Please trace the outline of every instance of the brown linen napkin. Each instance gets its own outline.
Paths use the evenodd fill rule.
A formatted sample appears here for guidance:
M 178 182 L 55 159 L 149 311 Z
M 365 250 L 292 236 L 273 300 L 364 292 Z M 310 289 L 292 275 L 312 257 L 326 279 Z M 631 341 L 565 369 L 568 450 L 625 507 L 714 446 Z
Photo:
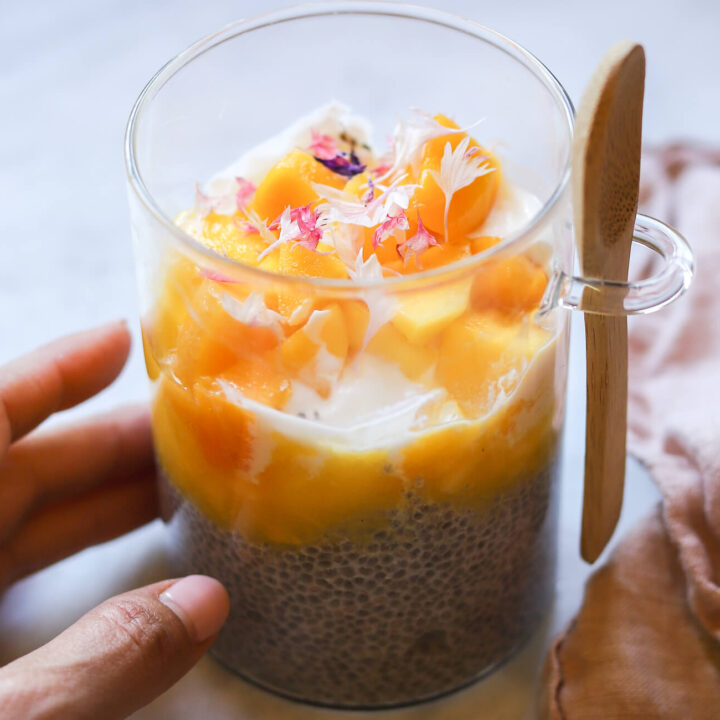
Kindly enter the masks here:
M 679 145 L 649 152 L 643 158 L 642 210 L 672 223 L 689 238 L 697 258 L 697 274 L 689 293 L 676 303 L 652 315 L 635 318 L 630 325 L 629 450 L 647 466 L 663 495 L 662 506 L 622 541 L 606 565 L 591 576 L 578 617 L 555 642 L 547 661 L 540 702 L 540 716 L 551 720 L 611 720 L 625 718 L 699 720 L 720 718 L 720 152 Z

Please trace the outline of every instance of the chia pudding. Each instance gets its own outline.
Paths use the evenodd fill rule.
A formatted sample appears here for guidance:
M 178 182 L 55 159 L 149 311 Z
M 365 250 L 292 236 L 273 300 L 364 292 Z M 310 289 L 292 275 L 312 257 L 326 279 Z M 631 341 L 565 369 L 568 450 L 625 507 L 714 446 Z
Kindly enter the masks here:
M 167 479 L 161 480 L 164 516 L 170 528 L 173 559 L 179 573 L 205 573 L 221 580 L 231 595 L 231 613 L 211 652 L 226 666 L 256 684 L 285 695 L 315 703 L 355 708 L 389 706 L 431 698 L 467 684 L 501 663 L 530 635 L 550 603 L 554 581 L 556 515 L 554 466 L 521 481 L 491 501 L 483 512 L 427 502 L 409 493 L 402 507 L 390 512 L 386 529 L 376 531 L 365 541 L 357 542 L 337 532 L 319 542 L 295 548 L 250 542 L 240 534 L 222 530 L 179 494 Z

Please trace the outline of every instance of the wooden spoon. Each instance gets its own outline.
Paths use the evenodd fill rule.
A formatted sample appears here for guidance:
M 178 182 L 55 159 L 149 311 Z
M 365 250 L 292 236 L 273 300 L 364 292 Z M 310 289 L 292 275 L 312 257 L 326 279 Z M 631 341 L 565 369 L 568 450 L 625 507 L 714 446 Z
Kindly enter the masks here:
M 626 281 L 638 201 L 645 63 L 643 47 L 624 41 L 613 47 L 604 57 L 589 83 L 578 109 L 572 157 L 574 220 L 582 273 L 585 277 Z M 628 346 L 626 318 L 587 314 L 585 318 L 587 386 L 585 476 L 581 544 L 581 555 L 587 562 L 595 562 L 613 534 L 621 509 L 625 474 Z M 591 306 L 593 300 L 587 289 L 584 303 Z

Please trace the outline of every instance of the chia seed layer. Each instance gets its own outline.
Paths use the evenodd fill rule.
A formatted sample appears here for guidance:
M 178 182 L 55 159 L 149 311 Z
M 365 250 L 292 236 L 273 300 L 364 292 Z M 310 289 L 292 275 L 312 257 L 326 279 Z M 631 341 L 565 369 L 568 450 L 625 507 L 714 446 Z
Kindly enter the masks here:
M 250 542 L 239 534 L 222 530 L 185 500 L 166 480 L 161 481 L 165 517 L 170 527 L 172 551 L 179 573 L 204 573 L 221 579 L 231 594 L 231 614 L 211 651 L 221 662 L 249 680 L 284 695 L 309 702 L 344 707 L 377 707 L 403 704 L 430 698 L 467 684 L 507 658 L 532 632 L 550 603 L 554 579 L 556 513 L 554 468 L 518 482 L 480 511 L 427 502 L 408 494 L 406 506 L 391 513 L 387 526 L 363 543 L 336 536 L 308 546 L 284 547 Z

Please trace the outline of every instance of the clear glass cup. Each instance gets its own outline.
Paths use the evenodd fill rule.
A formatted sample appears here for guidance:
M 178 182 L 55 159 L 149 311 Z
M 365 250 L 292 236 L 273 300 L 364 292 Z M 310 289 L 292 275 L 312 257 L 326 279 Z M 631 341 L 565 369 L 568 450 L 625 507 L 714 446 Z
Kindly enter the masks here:
M 566 93 L 549 71 L 526 50 L 489 29 L 438 11 L 396 4 L 351 2 L 304 5 L 234 24 L 192 46 L 161 69 L 145 88 L 131 113 L 125 146 L 147 368 L 153 386 L 152 415 L 164 510 L 178 572 L 201 572 L 220 578 L 231 594 L 231 615 L 211 651 L 222 663 L 254 683 L 292 698 L 334 706 L 371 708 L 409 703 L 433 697 L 472 682 L 508 658 L 530 635 L 551 602 L 554 584 L 559 446 L 564 416 L 569 308 L 612 314 L 645 313 L 679 296 L 691 279 L 693 258 L 682 238 L 661 222 L 638 216 L 637 239 L 664 257 L 661 273 L 637 284 L 573 277 L 574 252 L 568 186 L 573 110 Z M 219 256 L 178 228 L 172 219 L 193 204 L 193 188 L 247 150 L 334 97 L 372 120 L 379 139 L 410 106 L 454 115 L 462 125 L 485 118 L 474 134 L 501 156 L 504 176 L 535 194 L 542 206 L 529 224 L 471 257 L 405 277 L 359 281 L 278 275 Z M 367 368 L 363 390 L 374 401 L 345 415 L 332 409 L 307 416 L 287 399 L 308 360 L 302 342 L 287 350 L 299 316 L 322 312 L 327 372 L 302 377 L 321 395 L 332 393 L 334 356 Z M 290 318 L 279 339 L 246 315 L 249 294 Z M 388 366 L 414 381 L 412 392 L 385 372 Z M 533 297 L 539 276 L 522 274 L 527 264 L 541 268 L 540 295 Z M 376 331 L 366 344 L 368 321 Z

